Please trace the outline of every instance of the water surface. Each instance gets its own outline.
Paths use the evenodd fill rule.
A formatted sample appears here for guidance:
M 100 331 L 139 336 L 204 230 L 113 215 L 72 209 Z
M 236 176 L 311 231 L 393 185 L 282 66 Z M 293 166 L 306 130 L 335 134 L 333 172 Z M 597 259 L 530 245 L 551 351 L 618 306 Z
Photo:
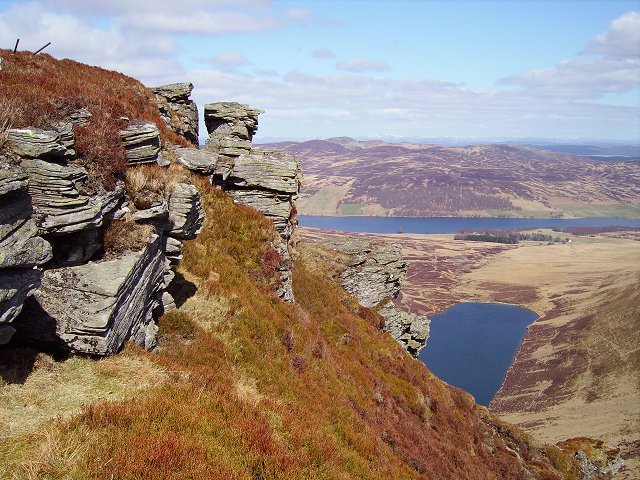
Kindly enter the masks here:
M 558 219 L 544 218 L 499 218 L 477 217 L 383 217 L 361 216 L 325 216 L 297 215 L 300 226 L 351 232 L 378 233 L 397 233 L 401 231 L 405 233 L 431 234 L 456 233 L 462 230 L 502 229 L 509 230 L 562 227 L 598 227 L 613 226 L 640 227 L 640 219 L 598 217 L 598 218 Z
M 467 391 L 474 396 L 478 404 L 487 406 L 500 387 L 508 369 L 512 363 L 520 344 L 526 333 L 527 326 L 538 317 L 535 313 L 523 307 L 505 304 L 468 302 L 457 304 L 440 314 L 431 317 L 431 330 L 427 345 L 418 357 L 433 373 L 448 383 Z

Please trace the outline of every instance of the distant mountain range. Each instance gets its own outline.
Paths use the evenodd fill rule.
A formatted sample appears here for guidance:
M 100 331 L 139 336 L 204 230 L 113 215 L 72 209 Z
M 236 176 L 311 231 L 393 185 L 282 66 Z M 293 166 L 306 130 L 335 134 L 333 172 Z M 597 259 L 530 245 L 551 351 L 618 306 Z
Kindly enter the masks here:
M 301 159 L 305 178 L 305 187 L 297 207 L 301 214 L 337 215 L 448 216 L 520 216 L 529 217 L 640 216 L 640 164 L 633 146 L 541 145 L 535 147 L 501 144 L 462 146 L 429 145 L 406 142 L 390 143 L 380 140 L 359 141 L 348 137 L 300 142 L 279 142 L 266 145 L 296 154 Z M 623 156 L 626 161 L 601 162 L 589 157 Z

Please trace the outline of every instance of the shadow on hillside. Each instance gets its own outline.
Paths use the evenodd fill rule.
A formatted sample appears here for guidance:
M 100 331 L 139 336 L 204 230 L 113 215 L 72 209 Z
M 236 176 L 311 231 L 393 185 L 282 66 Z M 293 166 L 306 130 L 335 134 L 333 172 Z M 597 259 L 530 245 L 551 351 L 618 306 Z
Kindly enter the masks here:
M 177 308 L 182 305 L 191 297 L 196 294 L 197 288 L 193 282 L 188 281 L 180 272 L 176 272 L 175 276 L 167 288 L 167 292 L 171 294 L 175 301 Z
M 6 384 L 20 384 L 24 383 L 29 375 L 33 370 L 39 351 L 28 347 L 12 346 L 8 346 L 0 347 L 0 377 Z

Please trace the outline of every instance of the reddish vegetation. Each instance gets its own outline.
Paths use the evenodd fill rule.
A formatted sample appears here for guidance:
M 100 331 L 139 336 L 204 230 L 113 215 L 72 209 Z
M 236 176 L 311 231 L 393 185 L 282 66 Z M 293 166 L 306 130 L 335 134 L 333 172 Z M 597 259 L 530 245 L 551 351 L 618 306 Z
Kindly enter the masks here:
M 160 128 L 162 140 L 188 147 L 186 141 L 167 128 L 158 111 L 153 94 L 138 81 L 117 72 L 110 71 L 69 60 L 57 60 L 45 54 L 34 55 L 29 52 L 12 53 L 8 50 L 0 50 L 0 56 L 4 59 L 3 68 L 0 72 L 0 109 L 10 112 L 10 123 L 12 127 L 32 127 L 45 128 L 56 122 L 64 120 L 73 112 L 81 108 L 87 108 L 92 114 L 87 127 L 75 126 L 76 144 L 80 164 L 86 166 L 95 182 L 112 188 L 116 179 L 121 179 L 126 165 L 124 149 L 119 140 L 119 130 L 126 126 L 129 119 L 140 119 L 154 122 Z

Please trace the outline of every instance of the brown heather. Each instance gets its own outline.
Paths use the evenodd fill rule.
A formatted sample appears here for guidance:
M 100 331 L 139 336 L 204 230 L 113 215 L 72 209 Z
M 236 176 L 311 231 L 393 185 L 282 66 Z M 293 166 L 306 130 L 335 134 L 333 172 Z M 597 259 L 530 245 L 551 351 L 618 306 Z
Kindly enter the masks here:
M 15 128 L 31 126 L 45 128 L 56 122 L 63 120 L 72 112 L 83 107 L 91 112 L 92 116 L 87 126 L 75 126 L 78 163 L 88 168 L 93 185 L 113 188 L 117 179 L 122 179 L 126 164 L 124 149 L 119 140 L 119 130 L 127 125 L 127 118 L 152 121 L 159 127 L 163 141 L 189 147 L 187 142 L 166 127 L 154 103 L 154 95 L 138 81 L 119 73 L 65 59 L 57 60 L 46 54 L 33 55 L 29 52 L 13 53 L 9 50 L 0 50 L 0 56 L 4 59 L 3 68 L 0 72 L 0 138 L 5 115 L 9 117 L 8 123 Z
M 169 374 L 169 378 L 157 386 L 137 393 L 134 399 L 88 404 L 78 416 L 51 424 L 31 435 L 14 438 L 0 446 L 0 457 L 5 456 L 5 478 L 96 479 L 410 479 L 524 479 L 514 453 L 515 447 L 537 478 L 561 479 L 551 462 L 571 479 L 575 463 L 559 449 L 536 448 L 528 437 L 475 405 L 470 395 L 444 384 L 408 354 L 388 335 L 378 332 L 375 312 L 362 309 L 336 285 L 328 281 L 321 269 L 310 268 L 303 255 L 294 269 L 296 305 L 284 304 L 246 272 L 260 268 L 260 259 L 270 248 L 274 227 L 255 211 L 234 205 L 227 195 L 202 180 L 199 184 L 208 220 L 199 238 L 186 242 L 180 272 L 186 282 L 193 282 L 199 289 L 179 310 L 160 318 L 161 350 L 156 354 L 138 353 Z
M 104 249 L 106 254 L 110 257 L 118 256 L 128 251 L 138 251 L 147 245 L 151 236 L 154 232 L 154 228 L 150 225 L 137 224 L 132 221 L 122 220 L 113 220 L 106 229 L 104 235 Z

